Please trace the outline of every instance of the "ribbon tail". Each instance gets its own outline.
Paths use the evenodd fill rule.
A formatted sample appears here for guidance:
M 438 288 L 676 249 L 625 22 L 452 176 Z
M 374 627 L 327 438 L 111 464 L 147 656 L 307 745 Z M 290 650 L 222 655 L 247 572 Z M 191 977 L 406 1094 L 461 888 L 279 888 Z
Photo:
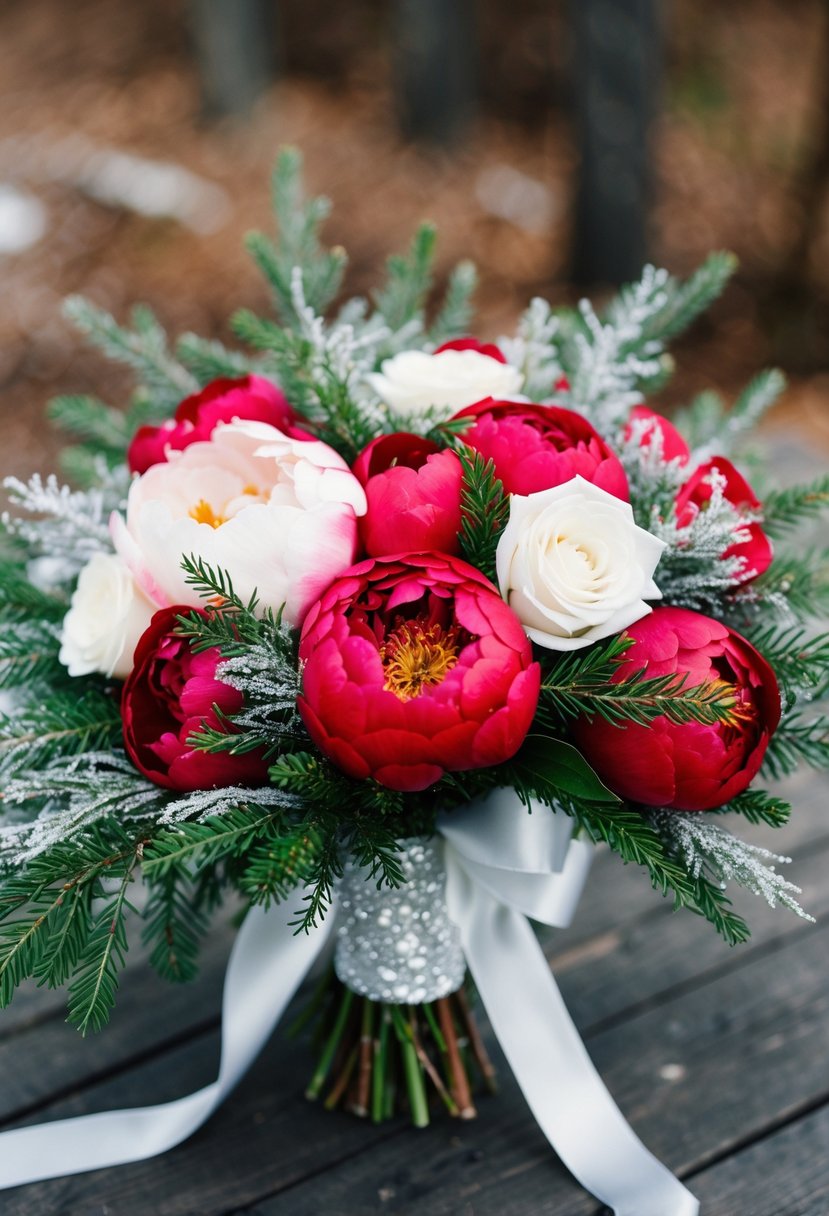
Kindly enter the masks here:
M 699 1202 L 642 1144 L 624 1118 L 600 1078 L 571 1019 L 532 928 L 523 914 L 495 899 L 456 864 L 450 865 L 447 894 L 451 916 L 459 926 L 467 961 L 497 1039 L 539 1125 L 555 1151 L 578 1181 L 618 1216 L 698 1216 Z
M 146 1159 L 172 1148 L 195 1132 L 224 1100 L 259 1053 L 303 979 L 327 943 L 335 918 L 332 908 L 322 926 L 308 934 L 295 935 L 288 923 L 290 912 L 280 907 L 266 914 L 261 907 L 252 908 L 245 919 L 232 949 L 225 980 L 222 1007 L 221 1059 L 217 1080 L 199 1091 L 165 1104 L 105 1112 L 0 1133 L 0 1189 Z

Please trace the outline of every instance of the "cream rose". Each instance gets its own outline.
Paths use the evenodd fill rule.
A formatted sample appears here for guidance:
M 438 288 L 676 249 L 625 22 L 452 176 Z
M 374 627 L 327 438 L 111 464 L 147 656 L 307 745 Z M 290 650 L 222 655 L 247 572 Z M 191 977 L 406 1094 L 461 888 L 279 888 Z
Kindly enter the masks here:
M 340 572 L 353 563 L 357 548 L 357 516 L 365 511 L 365 493 L 343 459 L 322 441 L 293 439 L 267 423 L 239 421 L 217 427 L 209 441 L 194 443 L 180 453 L 171 452 L 166 463 L 151 466 L 129 489 L 126 520 L 115 514 L 110 524 L 116 547 L 147 596 L 160 607 L 202 603 L 197 591 L 187 583 L 181 567 L 182 555 L 195 554 L 229 574 L 238 594 L 246 600 L 256 591 L 261 605 L 277 610 L 285 604 L 285 619 L 299 625 L 308 607 Z
M 635 524 L 631 505 L 577 476 L 564 484 L 526 496 L 510 496 L 510 517 L 496 549 L 496 567 L 500 590 L 533 641 L 552 650 L 574 650 L 616 633 L 652 611 L 647 601 L 662 597 L 652 577 L 666 544 Z
M 139 589 L 124 561 L 116 554 L 96 553 L 82 570 L 63 624 L 59 657 L 71 676 L 80 676 L 95 672 L 125 680 L 132 670 L 135 646 L 149 624 L 155 608 Z
M 419 351 L 405 351 L 382 363 L 380 372 L 367 376 L 373 389 L 394 414 L 404 418 L 414 419 L 430 411 L 448 417 L 460 409 L 489 397 L 500 399 L 513 397 L 521 389 L 522 375 L 515 367 L 476 351 L 448 349 L 432 354 Z

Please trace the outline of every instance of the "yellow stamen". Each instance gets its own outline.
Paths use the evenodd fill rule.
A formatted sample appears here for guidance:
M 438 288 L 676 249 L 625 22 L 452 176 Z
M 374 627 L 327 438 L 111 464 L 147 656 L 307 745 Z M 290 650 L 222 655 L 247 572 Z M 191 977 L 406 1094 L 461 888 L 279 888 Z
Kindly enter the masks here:
M 389 636 L 380 652 L 385 672 L 384 690 L 393 692 L 401 701 L 407 701 L 420 695 L 425 687 L 440 684 L 448 672 L 457 663 L 459 643 L 458 632 L 454 627 L 445 632 L 438 624 L 427 627 L 415 620 L 400 624 Z
M 200 499 L 196 505 L 190 509 L 189 514 L 197 523 L 202 523 L 209 524 L 212 528 L 216 529 L 223 525 L 226 521 L 222 515 L 214 513 L 212 506 L 204 499 Z

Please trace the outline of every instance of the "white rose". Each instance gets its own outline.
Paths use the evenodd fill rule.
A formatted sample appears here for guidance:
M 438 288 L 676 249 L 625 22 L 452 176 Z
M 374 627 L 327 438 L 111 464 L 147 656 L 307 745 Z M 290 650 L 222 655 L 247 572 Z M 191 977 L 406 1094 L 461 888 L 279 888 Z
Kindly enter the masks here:
M 528 496 L 511 495 L 509 520 L 495 551 L 499 589 L 533 641 L 552 650 L 575 650 L 617 633 L 652 611 L 646 600 L 662 598 L 652 577 L 666 544 L 635 524 L 631 506 L 578 476 L 563 484 Z
M 513 397 L 521 387 L 522 375 L 515 367 L 476 351 L 450 349 L 434 354 L 417 351 L 403 352 L 381 363 L 381 372 L 367 376 L 372 388 L 394 413 L 403 417 L 415 418 L 429 411 L 441 411 L 446 418 L 461 409 L 489 397 L 500 399 Z
M 60 658 L 72 677 L 97 672 L 123 679 L 132 671 L 135 646 L 148 625 L 156 608 L 137 587 L 129 570 L 123 560 L 115 554 L 96 553 L 82 570 L 62 627 Z

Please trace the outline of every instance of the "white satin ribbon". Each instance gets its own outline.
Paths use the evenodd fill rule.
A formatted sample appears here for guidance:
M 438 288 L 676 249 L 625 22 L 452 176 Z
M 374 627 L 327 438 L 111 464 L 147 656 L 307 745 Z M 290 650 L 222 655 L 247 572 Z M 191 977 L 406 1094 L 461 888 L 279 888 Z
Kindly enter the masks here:
M 0 1133 L 0 1189 L 145 1159 L 167 1151 L 194 1133 L 209 1117 L 242 1078 L 267 1041 L 290 1000 L 325 945 L 336 919 L 332 914 L 312 933 L 295 936 L 289 924 L 292 905 L 284 904 L 266 914 L 261 907 L 251 908 L 242 925 L 231 952 L 223 990 L 220 1068 L 216 1081 L 192 1094 L 161 1105 L 99 1113 Z
M 645 1148 L 630 1129 L 596 1072 L 569 1016 L 527 917 L 563 928 L 571 919 L 591 860 L 592 846 L 570 839 L 572 821 L 541 807 L 529 815 L 512 791 L 502 790 L 441 820 L 439 828 L 445 839 L 448 908 L 460 931 L 466 957 L 494 1031 L 536 1119 L 558 1155 L 582 1185 L 620 1216 L 698 1216 L 698 1202 Z M 148 1158 L 173 1147 L 200 1127 L 240 1079 L 267 1040 L 294 993 L 330 938 L 336 917 L 333 907 L 318 930 L 295 937 L 289 924 L 291 904 L 286 904 L 266 914 L 256 907 L 248 914 L 232 951 L 224 987 L 221 1059 L 218 1079 L 200 1091 L 167 1104 L 82 1117 L 0 1133 L 0 1189 Z
M 528 918 L 562 928 L 570 921 L 590 863 L 591 845 L 572 840 L 562 860 L 559 824 L 569 836 L 573 820 L 538 809 L 529 816 L 512 791 L 502 790 L 448 818 L 440 826 L 446 841 L 447 901 L 451 918 L 459 925 L 466 960 L 495 1034 L 535 1118 L 561 1160 L 583 1186 L 620 1216 L 698 1216 L 698 1201 L 641 1143 L 625 1120 L 599 1076 L 570 1017 Z M 490 841 L 498 846 L 487 862 Z

